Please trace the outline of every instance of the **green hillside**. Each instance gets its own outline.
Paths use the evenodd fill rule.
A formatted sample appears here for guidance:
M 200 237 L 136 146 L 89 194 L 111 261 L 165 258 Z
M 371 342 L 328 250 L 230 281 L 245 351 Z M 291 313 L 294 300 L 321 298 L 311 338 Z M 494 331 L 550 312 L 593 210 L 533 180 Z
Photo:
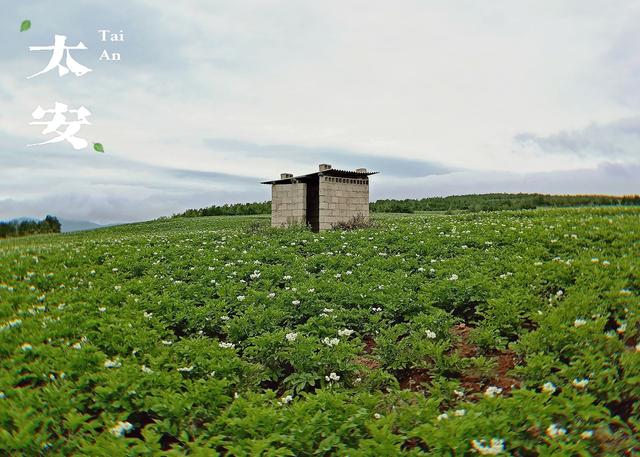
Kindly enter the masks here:
M 274 456 L 509 455 L 528 456 L 575 455 L 632 455 L 640 450 L 640 207 L 611 207 L 377 217 L 377 227 L 357 231 L 313 233 L 302 229 L 271 229 L 265 216 L 176 218 L 68 234 L 38 235 L 0 241 L 0 455 L 193 455 Z

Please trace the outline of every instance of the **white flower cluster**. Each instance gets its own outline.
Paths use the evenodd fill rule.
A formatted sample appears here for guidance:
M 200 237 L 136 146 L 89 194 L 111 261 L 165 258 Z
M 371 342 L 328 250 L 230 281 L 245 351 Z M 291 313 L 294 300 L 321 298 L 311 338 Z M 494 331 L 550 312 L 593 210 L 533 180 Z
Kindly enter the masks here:
M 115 360 L 111 360 L 107 359 L 106 361 L 105 359 L 104 366 L 106 368 L 117 368 L 121 367 L 121 363 L 119 361 Z
M 177 368 L 177 371 L 182 372 L 191 372 L 194 368 L 194 366 L 191 366 L 187 367 L 183 367 Z
M 251 279 L 257 279 L 261 276 L 261 272 L 258 270 L 254 270 L 254 271 L 250 276 Z
M 583 389 L 588 385 L 589 381 L 590 380 L 586 378 L 580 379 L 578 379 L 577 378 L 572 381 L 572 385 L 575 387 L 579 389 Z
M 437 337 L 436 333 L 429 329 L 428 328 L 425 332 L 427 338 L 430 339 L 435 339 Z
M 326 381 L 331 382 L 336 382 L 340 380 L 340 376 L 335 373 L 336 372 L 332 372 L 327 376 L 325 376 Z
M 134 428 L 132 424 L 126 421 L 119 421 L 116 425 L 109 430 L 111 434 L 115 435 L 116 437 L 120 437 L 124 436 L 124 434 L 130 431 Z
M 499 387 L 493 386 L 488 386 L 484 393 L 485 397 L 487 397 L 491 398 L 502 393 L 503 389 Z
M 285 335 L 286 340 L 290 342 L 296 341 L 298 334 L 299 333 L 291 332 Z
M 545 433 L 551 438 L 555 438 L 566 434 L 566 429 L 561 427 L 557 424 L 553 423 L 547 428 Z
M 354 332 L 354 330 L 348 329 L 343 329 L 338 331 L 338 335 L 340 336 L 347 337 L 351 336 Z
M 4 324 L 0 325 L 0 331 L 2 331 L 11 328 L 17 327 L 22 325 L 22 320 L 18 319 L 14 319 L 9 321 Z
M 580 318 L 576 319 L 575 319 L 574 323 L 574 327 L 580 327 L 586 324 L 587 322 L 587 320 Z
M 322 341 L 324 344 L 330 347 L 335 346 L 340 343 L 338 338 L 333 338 L 325 337 Z
M 476 450 L 479 454 L 484 455 L 496 455 L 500 454 L 504 452 L 504 440 L 492 438 L 488 444 L 483 440 L 472 440 L 471 444 L 474 450 Z
M 222 348 L 235 348 L 235 344 L 234 343 L 226 342 L 219 342 L 219 347 Z

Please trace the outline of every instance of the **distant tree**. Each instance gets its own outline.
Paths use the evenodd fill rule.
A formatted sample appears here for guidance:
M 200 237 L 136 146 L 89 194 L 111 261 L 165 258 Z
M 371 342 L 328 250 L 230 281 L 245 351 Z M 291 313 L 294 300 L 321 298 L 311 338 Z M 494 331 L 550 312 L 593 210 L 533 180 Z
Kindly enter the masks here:
M 30 219 L 18 220 L 14 220 L 6 222 L 0 222 L 0 238 L 4 238 L 42 233 L 59 233 L 61 230 L 61 225 L 59 221 L 56 217 L 48 215 L 41 221 Z
M 61 229 L 61 224 L 57 218 L 48 214 L 41 223 L 45 232 L 52 233 L 60 233 Z
M 267 202 L 246 203 L 230 204 L 225 204 L 220 206 L 216 205 L 199 209 L 189 209 L 182 213 L 174 214 L 173 217 L 194 217 L 230 215 L 246 215 L 271 214 L 271 202 L 267 201 Z

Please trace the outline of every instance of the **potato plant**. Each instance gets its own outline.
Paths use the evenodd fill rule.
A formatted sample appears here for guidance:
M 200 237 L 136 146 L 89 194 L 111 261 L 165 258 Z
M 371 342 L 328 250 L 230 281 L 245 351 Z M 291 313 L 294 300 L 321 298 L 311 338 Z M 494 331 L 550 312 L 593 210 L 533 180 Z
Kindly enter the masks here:
M 271 230 L 265 217 L 213 217 L 161 220 L 65 235 L 43 235 L 0 241 L 0 453 L 6 455 L 198 455 L 271 456 L 338 455 L 361 456 L 402 455 L 637 455 L 640 451 L 640 209 L 632 207 L 528 210 L 448 215 L 380 215 L 372 227 L 315 233 L 299 228 Z

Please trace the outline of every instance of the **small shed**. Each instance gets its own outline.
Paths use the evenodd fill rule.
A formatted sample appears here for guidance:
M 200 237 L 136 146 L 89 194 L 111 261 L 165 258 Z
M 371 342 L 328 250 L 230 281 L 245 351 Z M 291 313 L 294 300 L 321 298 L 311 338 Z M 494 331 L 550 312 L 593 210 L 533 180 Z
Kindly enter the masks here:
M 338 223 L 347 221 L 358 215 L 369 218 L 369 176 L 378 172 L 370 172 L 363 168 L 359 168 L 353 171 L 334 169 L 328 164 L 320 164 L 317 172 L 299 176 L 294 176 L 289 173 L 282 173 L 279 179 L 262 182 L 272 186 L 272 227 L 280 227 L 295 224 L 309 225 L 313 231 L 328 230 Z

